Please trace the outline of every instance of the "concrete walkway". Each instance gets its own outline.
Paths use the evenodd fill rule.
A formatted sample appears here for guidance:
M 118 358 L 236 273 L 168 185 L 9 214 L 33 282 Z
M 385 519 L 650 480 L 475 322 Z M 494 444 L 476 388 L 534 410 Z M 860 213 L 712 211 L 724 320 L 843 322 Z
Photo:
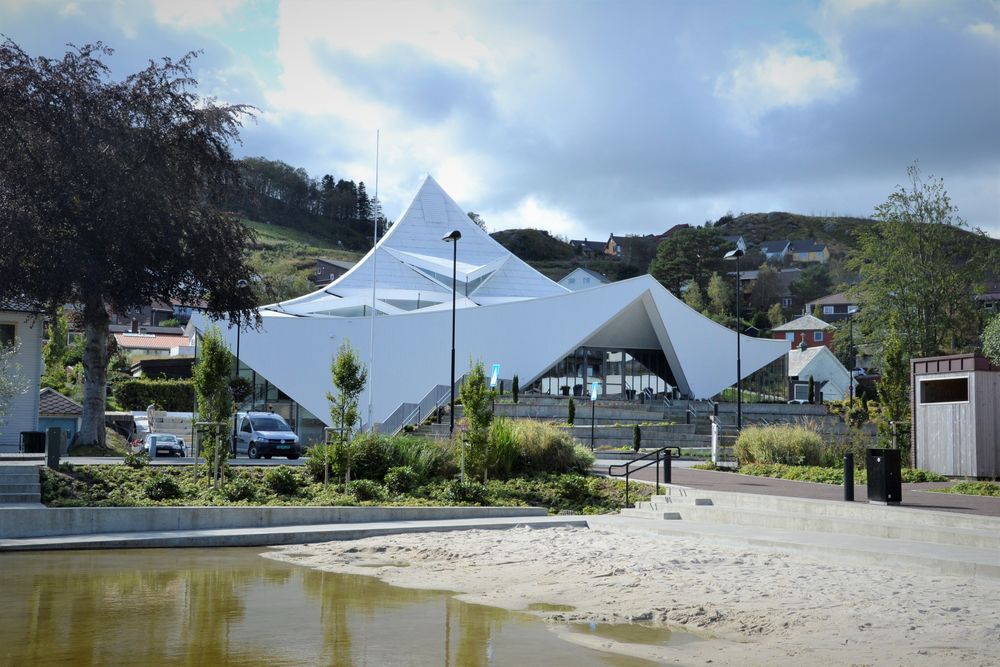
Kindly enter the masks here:
M 700 470 L 687 467 L 674 466 L 671 471 L 673 484 L 697 489 L 838 501 L 843 502 L 843 486 L 744 475 L 728 472 Z M 950 486 L 953 482 L 902 484 L 902 507 L 1000 517 L 1000 497 L 973 496 L 930 492 L 930 489 Z M 656 472 L 650 466 L 632 475 L 630 479 L 654 482 Z M 855 485 L 855 502 L 867 503 L 867 486 Z M 595 466 L 594 472 L 606 475 L 608 471 L 607 465 Z
M 59 550 L 133 548 L 152 548 L 262 546 L 360 539 L 374 536 L 416 532 L 436 532 L 475 529 L 507 529 L 517 526 L 530 526 L 534 528 L 561 526 L 587 527 L 587 518 L 580 516 L 539 516 L 535 517 L 510 517 L 324 524 L 222 529 L 151 531 L 90 534 L 8 539 L 0 539 L 0 551 Z

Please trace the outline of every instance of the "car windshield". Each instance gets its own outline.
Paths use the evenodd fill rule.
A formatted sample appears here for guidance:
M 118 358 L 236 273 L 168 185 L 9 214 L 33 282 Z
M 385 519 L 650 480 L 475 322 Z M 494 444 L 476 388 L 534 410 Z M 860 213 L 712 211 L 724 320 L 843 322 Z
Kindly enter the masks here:
M 176 442 L 176 437 L 172 435 L 160 435 L 156 436 L 152 436 L 151 441 L 156 444 L 168 444 Z
M 254 429 L 258 431 L 284 432 L 291 431 L 290 427 L 281 419 L 277 417 L 253 417 L 252 421 Z

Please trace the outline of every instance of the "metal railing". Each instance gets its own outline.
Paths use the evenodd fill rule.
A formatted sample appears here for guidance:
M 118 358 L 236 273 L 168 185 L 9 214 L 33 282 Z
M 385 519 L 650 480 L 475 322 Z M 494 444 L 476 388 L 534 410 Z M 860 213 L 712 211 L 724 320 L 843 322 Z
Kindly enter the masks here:
M 652 451 L 625 463 L 609 466 L 608 473 L 609 477 L 625 477 L 626 486 L 625 491 L 625 506 L 629 506 L 629 483 L 631 474 L 654 464 L 656 472 L 656 494 L 659 495 L 660 477 L 660 464 L 663 460 L 664 484 L 670 484 L 672 479 L 671 468 L 671 451 L 675 451 L 678 458 L 680 457 L 680 447 L 672 446 L 667 446 Z M 644 463 L 633 469 L 632 466 L 644 460 Z M 615 469 L 624 469 L 624 473 L 616 473 Z
M 379 432 L 388 435 L 395 435 L 406 426 L 418 423 L 450 400 L 451 393 L 448 385 L 435 385 L 418 403 L 403 403 L 379 425 Z M 456 380 L 455 387 L 456 396 L 465 378 L 466 374 Z

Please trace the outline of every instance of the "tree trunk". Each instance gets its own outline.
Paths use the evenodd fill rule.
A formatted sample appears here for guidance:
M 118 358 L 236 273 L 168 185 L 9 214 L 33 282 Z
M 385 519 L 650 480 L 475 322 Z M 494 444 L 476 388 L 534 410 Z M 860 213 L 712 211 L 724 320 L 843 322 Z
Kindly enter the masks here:
M 77 438 L 77 444 L 105 446 L 106 377 L 108 360 L 107 343 L 109 316 L 100 297 L 85 302 L 83 312 L 85 339 L 85 345 L 83 359 L 84 373 L 83 396 L 83 411 L 81 425 Z

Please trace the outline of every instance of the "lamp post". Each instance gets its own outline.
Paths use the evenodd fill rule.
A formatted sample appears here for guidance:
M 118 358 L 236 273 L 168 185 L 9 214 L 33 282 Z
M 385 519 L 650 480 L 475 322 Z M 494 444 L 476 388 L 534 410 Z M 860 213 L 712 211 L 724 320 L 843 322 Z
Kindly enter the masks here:
M 239 378 L 240 352 L 241 318 L 239 312 L 237 315 L 237 332 L 235 372 L 235 377 Z M 234 413 L 231 445 L 231 449 L 234 459 L 237 453 L 237 424 L 236 416 Z M 237 289 L 243 290 L 248 287 L 248 281 L 241 279 L 236 282 Z
M 742 247 L 739 247 L 726 253 L 723 259 L 736 261 L 736 349 L 737 353 L 736 360 L 736 375 L 737 379 L 736 383 L 737 397 L 737 431 L 741 433 L 742 427 L 742 402 L 741 379 L 741 343 L 740 338 L 741 316 L 741 287 L 740 280 L 741 276 L 740 265 L 740 258 L 744 255 L 745 251 Z
M 461 232 L 457 229 L 442 237 L 442 241 L 453 243 L 453 283 L 452 288 L 453 296 L 452 311 L 451 356 L 450 395 L 450 421 L 449 434 L 453 436 L 454 426 L 454 414 L 455 398 L 454 394 L 455 376 L 455 349 L 456 327 L 456 299 L 457 277 L 457 243 L 461 236 Z
M 853 313 L 849 313 L 849 331 L 848 354 L 850 380 L 849 401 L 850 409 L 853 409 L 855 389 L 854 390 L 855 375 L 854 368 L 856 365 L 853 342 Z

